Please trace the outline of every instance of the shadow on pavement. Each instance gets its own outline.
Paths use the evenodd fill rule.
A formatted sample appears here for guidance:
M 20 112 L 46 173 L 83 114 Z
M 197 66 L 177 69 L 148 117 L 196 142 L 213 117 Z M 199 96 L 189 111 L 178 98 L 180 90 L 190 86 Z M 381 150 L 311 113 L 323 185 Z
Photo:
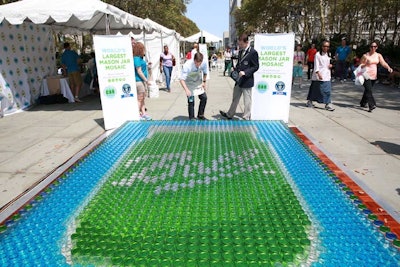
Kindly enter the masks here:
M 389 154 L 400 155 L 400 145 L 392 143 L 381 141 L 374 141 L 376 142 L 371 142 L 371 144 L 377 146 L 387 153 Z
M 104 120 L 103 118 L 98 118 L 100 119 L 94 119 L 95 122 L 104 129 L 105 129 Z
M 27 110 L 25 110 L 29 112 L 42 111 L 67 111 L 84 110 L 82 111 L 88 110 L 86 111 L 93 110 L 101 110 L 102 108 L 100 99 L 99 95 L 89 95 L 82 98 L 83 103 L 74 103 L 52 104 L 47 105 L 43 104 L 38 104 Z
M 188 116 L 183 116 L 179 115 L 181 116 L 177 116 L 172 119 L 172 120 L 176 121 L 177 120 L 188 120 L 189 119 Z

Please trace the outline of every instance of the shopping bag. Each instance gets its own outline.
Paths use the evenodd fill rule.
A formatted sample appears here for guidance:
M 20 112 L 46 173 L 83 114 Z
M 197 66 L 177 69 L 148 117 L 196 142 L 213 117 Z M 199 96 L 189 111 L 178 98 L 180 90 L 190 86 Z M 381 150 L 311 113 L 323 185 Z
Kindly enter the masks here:
M 355 85 L 357 86 L 361 86 L 363 85 L 365 80 L 363 76 L 361 75 L 359 76 L 355 76 Z
M 362 86 L 364 84 L 366 72 L 365 73 L 366 69 L 361 67 L 362 66 L 358 66 L 356 70 L 354 70 L 355 80 L 355 85 L 360 86 Z
M 157 78 L 156 82 L 162 85 L 163 84 L 165 83 L 165 77 L 164 73 L 160 73 Z
M 158 98 L 159 96 L 159 88 L 157 84 L 153 81 L 151 81 L 149 86 L 148 84 L 149 98 Z

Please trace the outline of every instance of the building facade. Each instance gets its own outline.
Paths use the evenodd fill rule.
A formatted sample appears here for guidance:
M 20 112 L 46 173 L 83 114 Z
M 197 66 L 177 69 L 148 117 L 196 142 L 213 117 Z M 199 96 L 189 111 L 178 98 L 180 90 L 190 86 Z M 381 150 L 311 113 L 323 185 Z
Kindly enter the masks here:
M 241 7 L 242 0 L 230 0 L 229 5 L 229 45 L 232 47 L 236 47 L 237 45 L 237 37 L 239 33 L 237 33 L 235 25 L 236 20 L 235 19 L 233 15 L 235 11 L 236 10 Z

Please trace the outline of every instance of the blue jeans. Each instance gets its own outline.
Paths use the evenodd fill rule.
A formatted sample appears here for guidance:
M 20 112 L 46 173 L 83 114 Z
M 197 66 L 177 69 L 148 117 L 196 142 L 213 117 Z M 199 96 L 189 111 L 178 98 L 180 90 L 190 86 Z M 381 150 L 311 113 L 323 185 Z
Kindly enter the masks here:
M 351 77 L 353 81 L 355 78 L 354 71 L 355 71 L 357 67 L 355 66 L 353 65 L 355 64 L 351 64 L 350 66 L 351 72 Z
M 347 66 L 347 62 L 343 60 L 338 60 L 336 64 L 337 64 L 336 69 L 336 74 L 335 76 L 341 80 L 343 80 L 347 78 L 347 72 L 348 74 Z
M 331 81 L 320 81 L 320 87 L 321 93 L 323 97 L 323 102 L 324 104 L 328 104 L 331 103 Z
M 172 68 L 174 67 L 171 67 L 163 66 L 163 71 L 165 75 L 166 81 L 166 86 L 167 90 L 170 90 L 170 84 L 171 78 Z

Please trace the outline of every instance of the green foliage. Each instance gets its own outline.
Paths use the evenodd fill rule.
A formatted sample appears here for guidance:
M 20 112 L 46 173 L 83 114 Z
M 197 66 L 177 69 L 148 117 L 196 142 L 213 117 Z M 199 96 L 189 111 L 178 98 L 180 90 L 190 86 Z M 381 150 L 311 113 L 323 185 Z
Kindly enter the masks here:
M 104 1 L 136 16 L 143 18 L 148 18 L 166 27 L 174 30 L 183 36 L 189 36 L 199 31 L 199 29 L 196 24 L 185 16 L 187 3 L 188 5 L 193 0 L 157 0 L 159 1 L 151 0 L 107 0 Z
M 322 0 L 243 0 L 241 8 L 237 10 L 234 14 L 236 21 L 236 26 L 239 31 L 260 32 L 295 32 L 298 40 L 302 43 L 317 39 L 330 39 L 335 37 L 335 35 L 345 35 L 348 39 L 357 43 L 361 43 L 363 39 L 372 40 L 379 38 L 381 42 L 388 45 L 394 41 L 388 39 L 388 32 L 394 32 L 393 38 L 399 46 L 398 36 L 400 29 L 400 2 L 392 0 L 369 1 L 363 0 L 356 1 L 352 0 L 338 0 L 334 1 Z

